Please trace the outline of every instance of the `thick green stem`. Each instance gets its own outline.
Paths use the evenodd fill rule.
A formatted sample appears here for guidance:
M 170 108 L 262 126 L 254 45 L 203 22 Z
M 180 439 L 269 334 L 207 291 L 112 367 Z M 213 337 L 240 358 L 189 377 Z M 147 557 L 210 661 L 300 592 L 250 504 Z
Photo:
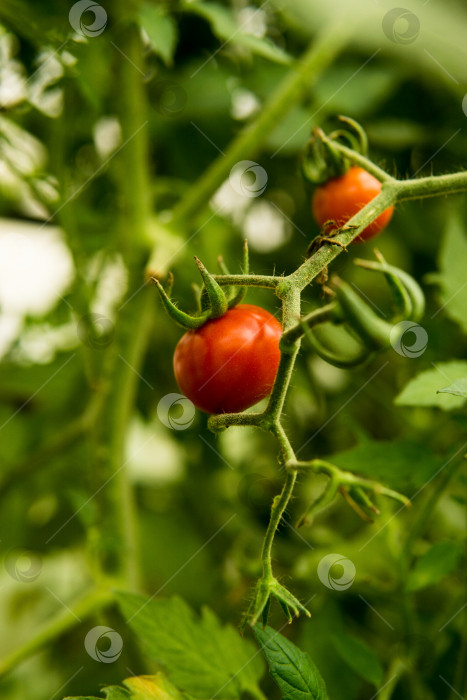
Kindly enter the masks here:
M 130 252 L 148 244 L 147 237 L 148 216 L 150 211 L 150 196 L 148 162 L 149 145 L 148 140 L 148 113 L 144 77 L 144 49 L 141 38 L 141 32 L 137 19 L 137 15 L 141 0 L 116 0 L 114 11 L 119 24 L 120 31 L 116 39 L 115 59 L 117 64 L 117 105 L 122 132 L 122 141 L 125 145 L 119 154 L 120 182 L 122 213 L 121 240 L 122 250 Z
M 80 624 L 85 619 L 113 602 L 113 596 L 109 591 L 96 589 L 54 618 L 40 631 L 23 645 L 14 651 L 0 662 L 0 677 L 6 674 L 17 666 L 20 662 L 38 652 L 49 643 Z
M 144 250 L 147 245 L 147 228 L 150 215 L 150 195 L 148 165 L 147 102 L 144 81 L 144 49 L 137 17 L 141 0 L 118 0 L 113 7 L 119 32 L 115 40 L 117 47 L 115 58 L 117 65 L 117 107 L 124 146 L 118 156 L 117 166 L 120 177 L 119 201 L 121 209 L 119 217 L 121 245 L 129 271 L 129 288 L 127 300 L 120 311 L 113 348 L 116 372 L 107 407 L 109 452 L 108 464 L 114 488 L 112 503 L 115 525 L 121 536 L 121 548 L 118 554 L 118 570 L 129 588 L 138 588 L 140 584 L 137 527 L 137 517 L 133 501 L 133 490 L 129 478 L 126 454 L 126 437 L 132 413 L 151 324 L 152 292 L 147 288 L 141 290 Z

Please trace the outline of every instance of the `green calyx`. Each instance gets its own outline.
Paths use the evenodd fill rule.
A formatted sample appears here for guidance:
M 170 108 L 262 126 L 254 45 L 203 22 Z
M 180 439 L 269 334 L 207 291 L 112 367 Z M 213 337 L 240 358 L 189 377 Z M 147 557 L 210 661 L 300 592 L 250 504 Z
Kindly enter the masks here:
M 210 318 L 218 318 L 225 314 L 228 308 L 228 304 L 226 296 L 223 290 L 199 259 L 195 255 L 195 261 L 203 280 L 205 290 L 209 301 L 210 309 Z
M 154 283 L 166 310 L 171 318 L 179 325 L 188 330 L 193 330 L 201 327 L 209 318 L 208 312 L 206 312 L 197 316 L 193 316 L 184 312 L 177 307 L 171 300 L 160 282 L 157 278 L 153 277 L 150 280 Z
M 228 307 L 231 308 L 237 305 L 242 302 L 247 292 L 247 286 L 240 286 L 242 287 L 233 288 L 233 296 L 230 297 L 228 303 Z M 242 272 L 245 276 L 249 274 L 249 252 L 247 240 L 244 240 L 243 251 Z
M 203 283 L 201 287 L 196 284 L 192 285 L 195 297 L 197 312 L 193 314 L 189 314 L 179 309 L 170 297 L 173 285 L 173 274 L 169 273 L 165 290 L 157 278 L 153 275 L 150 279 L 155 284 L 165 308 L 171 318 L 179 325 L 188 330 L 195 330 L 205 324 L 208 320 L 219 318 L 225 314 L 227 310 L 240 303 L 243 299 L 247 290 L 246 286 L 239 286 L 222 285 L 222 278 L 231 276 L 221 256 L 218 259 L 218 264 L 222 274 L 215 276 L 211 274 L 200 260 L 195 255 L 195 261 L 201 276 Z M 248 246 L 245 240 L 243 251 L 243 275 L 249 275 L 249 265 Z
M 339 116 L 338 118 L 342 125 L 339 129 L 334 130 L 327 136 L 321 128 L 314 127 L 310 138 L 305 147 L 301 162 L 302 174 L 305 180 L 315 185 L 323 184 L 330 179 L 344 174 L 350 166 L 350 162 L 343 154 L 339 147 L 342 143 L 356 152 L 366 155 L 368 148 L 368 142 L 366 134 L 361 125 L 349 117 Z

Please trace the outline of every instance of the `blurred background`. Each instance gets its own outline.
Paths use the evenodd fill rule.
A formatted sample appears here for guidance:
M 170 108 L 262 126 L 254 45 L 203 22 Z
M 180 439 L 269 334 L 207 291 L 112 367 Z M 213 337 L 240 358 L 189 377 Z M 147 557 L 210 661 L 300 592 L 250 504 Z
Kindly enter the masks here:
M 238 625 L 259 568 L 259 553 L 272 499 L 282 486 L 273 439 L 251 429 L 232 428 L 217 437 L 208 432 L 204 413 L 184 418 L 177 403 L 169 411 L 163 397 L 178 391 L 172 372 L 172 354 L 181 332 L 166 315 L 143 275 L 147 259 L 160 277 L 175 273 L 174 297 L 183 309 L 194 309 L 192 283 L 198 282 L 194 254 L 213 272 L 220 253 L 233 273 L 240 270 L 243 238 L 249 242 L 253 272 L 288 274 L 302 263 L 308 243 L 319 231 L 310 214 L 311 190 L 300 176 L 299 157 L 313 126 L 332 127 L 337 113 L 359 120 L 369 135 L 371 159 L 400 178 L 465 170 L 467 150 L 467 11 L 461 2 L 411 0 L 401 9 L 384 0 L 340 1 L 288 0 L 213 2 L 86 2 L 2 0 L 0 15 L 0 543 L 0 658 L 20 649 L 21 664 L 0 662 L 0 695 L 7 700 L 37 700 L 98 693 L 100 686 L 147 670 L 117 613 L 111 609 L 80 617 L 44 646 L 31 642 L 45 625 L 74 609 L 73 603 L 107 576 L 152 594 L 181 595 L 194 608 L 209 604 L 223 621 Z M 360 370 L 344 371 L 326 364 L 303 345 L 286 406 L 284 424 L 301 458 L 332 457 L 336 464 L 377 479 L 415 499 L 410 511 L 384 501 L 375 524 L 365 523 L 339 499 L 319 515 L 309 529 L 292 527 L 325 483 L 303 477 L 275 546 L 276 571 L 313 612 L 312 620 L 295 623 L 287 633 L 318 664 L 332 699 L 369 700 L 403 657 L 410 669 L 390 695 L 396 700 L 462 697 L 465 692 L 465 480 L 459 469 L 467 438 L 464 398 L 433 394 L 466 372 L 467 320 L 465 194 L 400 205 L 377 245 L 389 262 L 410 272 L 426 291 L 428 347 L 414 359 L 392 350 Z M 373 257 L 371 241 L 339 256 L 331 267 L 389 315 L 389 296 L 380 278 L 353 267 L 353 257 Z M 84 650 L 84 635 L 96 623 L 117 629 L 125 642 L 116 663 L 99 663 Z M 345 592 L 324 585 L 317 574 L 317 562 L 334 551 L 353 561 L 357 575 Z M 323 49 L 300 89 L 281 102 L 276 95 L 295 74 L 301 56 L 320 41 Z M 428 370 L 434 389 L 428 401 L 401 394 L 411 379 Z M 252 142 L 232 152 L 228 146 L 266 114 L 272 115 Z M 280 302 L 266 290 L 249 290 L 247 301 L 277 312 Z M 322 302 L 317 286 L 304 292 L 304 313 Z M 244 180 L 245 160 L 254 162 L 256 181 Z M 130 563 L 125 546 L 138 541 L 139 555 Z M 272 608 L 272 625 L 283 625 L 282 615 Z M 266 697 L 280 697 L 271 686 Z

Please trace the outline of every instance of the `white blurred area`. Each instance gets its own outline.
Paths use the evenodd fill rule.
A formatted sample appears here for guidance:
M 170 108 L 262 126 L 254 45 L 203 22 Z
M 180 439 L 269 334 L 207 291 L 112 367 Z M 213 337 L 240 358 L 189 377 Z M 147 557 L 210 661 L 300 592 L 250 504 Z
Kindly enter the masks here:
M 21 334 L 26 316 L 39 317 L 55 306 L 61 295 L 65 293 L 74 277 L 74 267 L 71 255 L 58 228 L 50 226 L 45 227 L 37 224 L 16 220 L 0 219 L 0 357 L 4 356 L 12 344 Z M 39 352 L 37 360 L 44 361 Z
M 46 363 L 51 361 L 57 352 L 76 348 L 80 342 L 77 332 L 79 317 L 69 302 L 63 299 L 75 277 L 73 260 L 62 233 L 58 227 L 16 220 L 0 219 L 0 359 L 8 352 L 13 344 L 17 342 L 13 356 L 14 361 L 25 363 Z M 92 259 L 85 272 L 86 281 L 94 290 L 89 313 L 100 314 L 113 321 L 127 287 L 127 271 L 119 255 L 106 256 L 100 253 Z M 68 305 L 70 319 L 62 325 L 54 326 L 47 323 L 25 326 L 26 317 L 38 319 L 54 308 L 61 300 Z
M 230 219 L 234 225 L 241 231 L 242 237 L 247 239 L 250 247 L 260 253 L 269 253 L 285 244 L 290 238 L 292 233 L 290 223 L 276 206 L 266 199 L 251 195 L 246 187 L 242 187 L 242 177 L 246 176 L 240 171 L 234 171 L 216 192 L 211 201 L 211 207 L 220 215 Z

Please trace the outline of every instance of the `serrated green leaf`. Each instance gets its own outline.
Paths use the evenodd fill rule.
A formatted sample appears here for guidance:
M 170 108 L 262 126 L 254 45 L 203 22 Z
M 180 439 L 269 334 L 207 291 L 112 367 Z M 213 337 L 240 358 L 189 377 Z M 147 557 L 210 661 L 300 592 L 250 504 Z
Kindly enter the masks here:
M 439 389 L 439 393 L 446 393 L 467 398 L 467 377 L 463 377 L 454 381 L 450 386 Z
M 437 363 L 435 368 L 423 371 L 419 374 L 407 384 L 395 400 L 396 405 L 403 406 L 431 406 L 441 408 L 446 411 L 456 409 L 462 406 L 465 402 L 465 397 L 439 393 L 440 389 L 450 381 L 454 382 L 460 376 L 467 375 L 467 361 L 456 360 L 448 362 Z
M 269 627 L 263 628 L 256 624 L 254 631 L 257 640 L 260 645 L 268 663 L 271 674 L 282 692 L 283 700 L 328 700 L 325 683 L 318 670 L 308 654 L 302 651 L 278 632 Z
M 219 39 L 227 44 L 240 46 L 249 50 L 253 53 L 275 62 L 285 64 L 291 63 L 291 57 L 267 38 L 262 38 L 245 32 L 238 23 L 234 13 L 231 9 L 214 2 L 185 2 L 183 8 L 185 11 L 195 13 L 207 20 L 211 26 L 212 31 Z
M 437 583 L 450 573 L 456 570 L 464 551 L 464 546 L 462 542 L 446 541 L 436 543 L 416 561 L 415 565 L 409 575 L 407 583 L 407 589 L 411 591 L 415 591 Z
M 136 634 L 139 642 L 152 661 L 163 665 L 171 681 L 180 689 L 198 697 L 206 697 L 239 698 L 245 690 L 258 695 L 258 683 L 264 671 L 263 663 L 251 643 L 244 639 L 231 627 L 222 625 L 212 611 L 204 607 L 201 617 L 197 616 L 183 600 L 177 597 L 151 600 L 136 594 L 122 592 L 116 594 L 123 614 Z
M 434 281 L 440 286 L 440 300 L 444 313 L 455 322 L 467 333 L 467 285 L 465 263 L 467 256 L 467 236 L 465 232 L 465 226 L 458 216 L 452 215 L 448 220 L 445 230 L 438 260 L 439 272 L 429 276 Z
M 171 66 L 173 61 L 173 55 L 175 50 L 177 38 L 177 29 L 176 24 L 172 17 L 166 14 L 162 7 L 151 4 L 147 2 L 142 4 L 139 14 L 140 23 L 147 35 L 152 48 L 164 61 L 166 65 Z
M 360 676 L 377 687 L 381 685 L 383 674 L 383 669 L 378 659 L 374 653 L 364 642 L 357 638 L 346 634 L 340 633 L 337 635 L 333 635 L 332 640 L 336 650 L 342 660 L 354 671 Z

